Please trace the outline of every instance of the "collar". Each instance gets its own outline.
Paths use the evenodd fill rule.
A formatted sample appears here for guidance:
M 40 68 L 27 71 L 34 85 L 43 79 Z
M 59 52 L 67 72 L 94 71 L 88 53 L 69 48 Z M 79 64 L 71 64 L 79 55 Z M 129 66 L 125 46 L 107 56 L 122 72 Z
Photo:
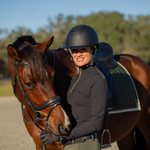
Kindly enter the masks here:
M 85 66 L 79 67 L 83 70 L 86 69 L 92 66 L 94 67 L 95 65 L 94 61 L 90 61 L 92 62 L 89 64 L 83 65 Z

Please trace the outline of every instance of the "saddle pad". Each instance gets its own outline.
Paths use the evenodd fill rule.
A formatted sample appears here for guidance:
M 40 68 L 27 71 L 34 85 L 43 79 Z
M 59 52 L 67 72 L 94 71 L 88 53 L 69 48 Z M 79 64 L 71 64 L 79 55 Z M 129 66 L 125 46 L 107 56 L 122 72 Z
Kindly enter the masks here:
M 117 93 L 117 97 L 113 106 L 108 108 L 109 112 L 109 114 L 119 113 L 124 112 L 136 111 L 140 111 L 141 109 L 138 94 L 132 78 L 129 73 L 125 68 L 126 67 L 122 66 L 118 61 L 117 63 L 117 67 L 113 69 L 110 69 L 110 71 L 114 80 L 116 88 Z

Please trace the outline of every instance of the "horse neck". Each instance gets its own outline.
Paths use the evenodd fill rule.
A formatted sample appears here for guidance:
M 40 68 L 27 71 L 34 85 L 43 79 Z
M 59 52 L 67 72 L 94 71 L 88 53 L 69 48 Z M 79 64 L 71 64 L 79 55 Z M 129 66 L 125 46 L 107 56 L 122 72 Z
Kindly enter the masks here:
M 67 100 L 67 91 L 70 85 L 70 82 L 73 77 L 78 73 L 76 68 L 73 62 L 70 58 L 70 54 L 66 51 L 62 49 L 59 49 L 54 51 L 55 55 L 55 69 L 54 67 L 55 71 L 55 81 L 56 91 L 58 95 L 62 98 L 62 104 L 65 110 L 66 110 L 67 103 L 66 98 Z
M 72 78 L 77 74 L 78 74 L 77 68 L 75 67 L 74 63 L 71 59 L 71 57 L 69 53 L 63 49 L 59 49 L 55 51 L 56 59 L 56 65 L 55 70 L 58 71 L 56 70 L 62 71 L 59 73 L 64 74 L 65 74 Z M 62 67 L 60 70 L 60 66 Z
M 69 75 L 72 79 L 76 74 L 78 74 L 77 68 L 75 67 L 74 62 L 70 59 L 71 57 L 69 53 L 63 49 L 57 49 L 53 51 L 53 53 L 52 52 L 51 50 L 46 51 L 45 54 L 47 57 L 48 62 L 52 67 L 54 63 L 55 64 L 54 68 L 56 72 L 58 72 L 62 74 L 68 74 L 68 77 Z M 54 59 L 55 56 L 55 61 Z M 53 54 L 54 53 L 54 56 Z

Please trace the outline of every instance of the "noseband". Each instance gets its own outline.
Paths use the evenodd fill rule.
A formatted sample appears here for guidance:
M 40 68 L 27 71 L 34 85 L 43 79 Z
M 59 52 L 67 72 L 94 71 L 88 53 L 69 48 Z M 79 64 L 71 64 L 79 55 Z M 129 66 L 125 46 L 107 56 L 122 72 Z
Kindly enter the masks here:
M 23 95 L 26 99 L 30 106 L 33 112 L 35 118 L 36 119 L 32 121 L 34 122 L 29 122 L 26 118 L 24 111 L 23 104 L 21 104 L 21 106 L 23 117 L 26 122 L 30 124 L 38 124 L 36 123 L 40 120 L 44 120 L 48 121 L 48 117 L 49 118 L 52 111 L 56 106 L 61 104 L 61 98 L 58 96 L 57 95 L 51 98 L 41 105 L 37 106 L 34 105 L 28 96 L 20 80 L 18 73 L 18 66 L 22 66 L 29 67 L 29 65 L 27 63 L 19 62 L 14 61 L 15 73 L 15 75 L 13 85 L 13 91 L 16 96 L 16 78 L 20 88 Z M 46 118 L 45 114 L 40 111 L 41 110 L 45 109 L 51 106 L 53 106 L 50 110 Z M 53 67 L 54 69 L 55 57 L 54 52 L 52 52 L 53 54 L 53 58 L 54 56 L 53 61 L 54 59 Z M 46 55 L 45 57 L 44 55 L 45 59 L 43 63 L 43 66 L 46 62 Z M 47 127 L 47 122 L 46 125 Z M 42 117 L 43 116 L 45 117 Z

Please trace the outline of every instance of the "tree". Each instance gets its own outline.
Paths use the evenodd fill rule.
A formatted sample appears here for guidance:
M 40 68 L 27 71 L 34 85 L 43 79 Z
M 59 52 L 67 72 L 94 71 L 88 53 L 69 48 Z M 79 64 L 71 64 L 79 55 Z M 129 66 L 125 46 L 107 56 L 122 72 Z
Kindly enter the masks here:
M 8 71 L 6 62 L 1 58 L 0 59 L 0 77 L 2 77 L 9 76 L 9 72 Z
M 120 54 L 125 53 L 132 54 L 139 57 L 145 61 L 146 63 L 150 62 L 150 16 L 131 16 L 131 15 L 126 19 L 123 14 L 121 14 L 117 12 L 100 12 L 96 13 L 93 13 L 87 16 L 71 16 L 71 15 L 64 17 L 64 15 L 59 13 L 53 21 L 49 16 L 48 20 L 48 24 L 40 28 L 39 29 L 34 35 L 30 30 L 23 27 L 19 27 L 13 30 L 9 33 L 5 30 L 4 29 L 0 29 L 0 57 L 3 61 L 2 64 L 6 63 L 7 61 L 7 45 L 13 43 L 16 39 L 18 37 L 24 35 L 32 35 L 38 43 L 45 41 L 49 39 L 53 36 L 54 36 L 54 41 L 51 47 L 51 49 L 56 49 L 65 45 L 65 40 L 68 33 L 70 29 L 76 25 L 81 24 L 85 24 L 89 25 L 95 29 L 98 34 L 99 40 L 101 42 L 105 42 L 109 43 L 112 47 L 114 51 L 114 54 Z M 7 65 L 3 65 L 6 66 L 7 68 Z

